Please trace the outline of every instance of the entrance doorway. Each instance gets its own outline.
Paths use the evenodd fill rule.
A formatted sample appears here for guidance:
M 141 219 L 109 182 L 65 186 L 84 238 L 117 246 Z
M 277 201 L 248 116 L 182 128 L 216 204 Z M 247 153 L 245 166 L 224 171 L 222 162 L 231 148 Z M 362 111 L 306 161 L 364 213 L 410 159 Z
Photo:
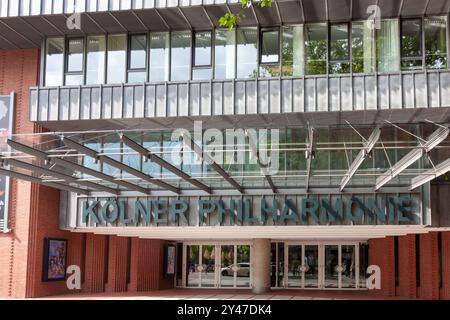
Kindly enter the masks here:
M 285 288 L 312 289 L 356 289 L 365 288 L 365 271 L 367 267 L 366 243 L 307 243 L 287 242 L 285 243 L 272 243 L 272 287 Z
M 184 249 L 183 261 L 183 279 L 184 287 L 205 288 L 251 288 L 252 273 L 251 256 L 252 245 L 246 243 L 238 244 L 229 244 L 225 243 L 215 244 L 207 244 L 187 243 L 183 245 Z

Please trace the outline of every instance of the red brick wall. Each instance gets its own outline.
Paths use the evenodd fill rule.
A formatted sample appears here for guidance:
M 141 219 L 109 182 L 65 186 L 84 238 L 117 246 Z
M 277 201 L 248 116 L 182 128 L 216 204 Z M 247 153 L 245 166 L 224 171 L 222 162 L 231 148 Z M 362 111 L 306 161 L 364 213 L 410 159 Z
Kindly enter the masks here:
M 129 239 L 127 238 L 112 236 L 110 236 L 109 245 L 109 251 L 108 266 L 109 270 L 108 273 L 107 292 L 123 292 L 127 291 L 127 280 L 129 269 L 128 271 L 129 260 L 128 262 L 129 257 L 128 250 L 132 250 L 129 244 Z
M 376 239 L 369 239 L 369 265 L 378 265 L 381 270 L 381 290 L 374 290 L 370 293 L 374 294 L 389 296 L 395 296 L 395 267 L 394 244 L 394 237 L 386 237 L 388 238 Z
M 439 261 L 438 254 L 438 234 L 434 232 L 429 233 L 420 235 L 420 287 L 418 291 L 418 297 L 425 299 L 439 299 L 439 274 L 438 265 Z
M 442 258 L 442 288 L 440 294 L 441 299 L 450 299 L 450 232 L 442 232 L 442 246 L 441 250 Z
M 108 241 L 108 236 L 87 234 L 86 239 L 85 277 L 85 281 L 83 291 L 89 293 L 97 293 L 104 292 L 107 279 Z
M 416 298 L 416 256 L 415 235 L 407 235 L 399 237 L 398 242 L 398 263 L 399 267 L 398 274 L 399 278 L 398 280 L 399 284 L 398 289 L 398 295 L 403 298 Z

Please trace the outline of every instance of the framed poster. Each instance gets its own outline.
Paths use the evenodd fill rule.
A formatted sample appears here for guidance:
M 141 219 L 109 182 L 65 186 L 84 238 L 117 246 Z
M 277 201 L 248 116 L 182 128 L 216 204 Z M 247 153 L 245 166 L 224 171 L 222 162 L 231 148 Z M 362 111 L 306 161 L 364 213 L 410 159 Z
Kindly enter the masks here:
M 173 244 L 168 244 L 165 246 L 164 261 L 164 276 L 167 277 L 174 277 L 175 273 L 176 261 L 176 246 Z
M 0 133 L 1 137 L 0 142 L 0 151 L 2 155 L 5 153 L 9 152 L 10 148 L 6 143 L 6 138 L 11 134 L 13 130 L 14 112 L 14 108 L 15 94 L 11 93 L 10 95 L 0 96 Z M 10 181 L 10 177 L 0 175 L 0 233 L 6 233 L 10 232 L 8 223 L 9 203 Z
M 44 255 L 43 278 L 43 282 L 58 281 L 64 281 L 66 278 L 67 256 L 67 240 L 62 239 L 58 239 L 46 238 L 44 241 Z

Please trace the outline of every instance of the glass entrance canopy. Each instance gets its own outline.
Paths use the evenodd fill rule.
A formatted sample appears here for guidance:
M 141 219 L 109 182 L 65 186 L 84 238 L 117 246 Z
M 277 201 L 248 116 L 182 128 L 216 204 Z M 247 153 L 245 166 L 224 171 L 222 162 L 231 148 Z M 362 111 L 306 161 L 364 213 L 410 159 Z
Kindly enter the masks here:
M 400 126 L 386 122 L 383 126 L 373 127 L 348 126 L 328 128 L 291 128 L 208 130 L 199 131 L 180 129 L 173 131 L 103 131 L 52 133 L 21 135 L 14 135 L 2 143 L 1 174 L 44 184 L 82 194 L 104 193 L 117 195 L 127 192 L 146 194 L 176 195 L 181 194 L 198 195 L 221 194 L 228 192 L 239 194 L 313 193 L 317 190 L 325 192 L 350 192 L 357 189 L 372 192 L 390 189 L 400 192 L 413 189 L 449 171 L 450 143 L 448 127 L 430 123 Z

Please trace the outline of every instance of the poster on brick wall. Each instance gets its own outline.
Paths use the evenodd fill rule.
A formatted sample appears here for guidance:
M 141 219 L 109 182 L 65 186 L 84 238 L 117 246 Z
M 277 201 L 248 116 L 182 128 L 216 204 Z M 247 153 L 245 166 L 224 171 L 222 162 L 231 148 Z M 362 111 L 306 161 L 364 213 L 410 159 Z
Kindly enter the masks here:
M 7 137 L 12 133 L 13 127 L 14 105 L 14 92 L 9 95 L 3 96 L 0 95 L 0 137 L 1 135 L 0 144 L 0 150 L 2 157 L 7 155 L 9 151 L 9 148 L 6 142 Z M 10 180 L 8 176 L 0 175 L 0 233 L 6 233 L 10 231 L 9 228 L 8 212 L 9 204 L 9 198 Z

